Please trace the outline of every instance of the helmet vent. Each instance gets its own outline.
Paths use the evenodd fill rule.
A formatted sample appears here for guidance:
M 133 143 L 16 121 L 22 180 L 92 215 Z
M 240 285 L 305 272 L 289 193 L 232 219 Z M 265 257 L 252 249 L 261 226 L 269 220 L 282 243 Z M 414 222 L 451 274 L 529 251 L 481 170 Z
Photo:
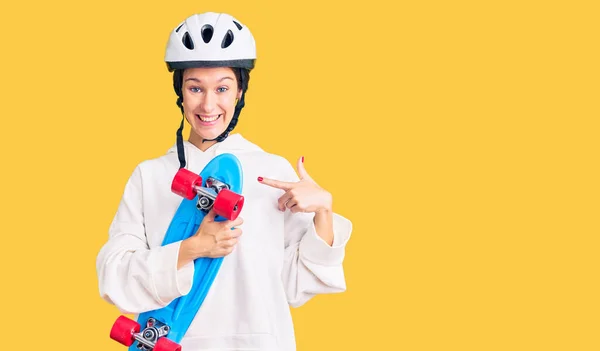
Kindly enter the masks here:
M 177 27 L 176 32 L 177 34 L 181 28 L 185 23 L 182 23 Z
M 241 24 L 237 23 L 239 22 L 233 21 L 234 25 L 235 24 L 238 29 L 238 30 L 242 30 L 242 28 Z
M 212 38 L 214 30 L 212 26 L 210 25 L 204 25 L 201 30 L 201 34 L 202 38 L 205 43 L 209 43 Z
M 186 32 L 183 37 L 182 40 L 184 46 L 189 49 L 192 50 L 194 49 L 194 44 L 189 33 L 190 32 Z
M 228 30 L 224 38 L 223 39 L 221 46 L 222 48 L 226 48 L 230 46 L 234 39 L 234 38 L 233 34 L 231 30 Z

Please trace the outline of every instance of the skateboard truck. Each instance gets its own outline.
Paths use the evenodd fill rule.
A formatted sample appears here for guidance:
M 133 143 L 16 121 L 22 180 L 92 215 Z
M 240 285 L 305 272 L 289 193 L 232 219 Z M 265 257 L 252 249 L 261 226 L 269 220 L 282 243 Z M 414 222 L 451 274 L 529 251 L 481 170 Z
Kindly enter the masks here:
M 231 191 L 229 185 L 212 177 L 206 178 L 206 186 L 202 186 L 202 177 L 184 168 L 179 169 L 172 182 L 171 187 L 172 192 L 185 198 L 191 201 L 198 194 L 197 206 L 199 210 L 207 211 L 214 209 L 215 213 L 229 220 L 235 220 L 238 216 L 244 204 L 244 197 Z
M 197 209 L 202 210 L 209 211 L 213 205 L 219 192 L 223 189 L 230 190 L 230 186 L 214 178 L 210 177 L 206 181 L 206 187 L 194 186 L 194 189 L 198 195 Z
M 139 341 L 136 346 L 138 350 L 149 351 L 181 351 L 181 346 L 171 340 L 166 338 L 170 330 L 169 326 L 153 318 L 148 318 L 145 328 L 140 333 L 140 327 L 139 323 L 124 316 L 120 316 L 114 323 L 110 333 L 110 338 L 126 346 L 131 346 L 135 341 Z
M 140 333 L 135 333 L 134 338 L 138 341 L 137 348 L 145 351 L 149 351 L 154 349 L 159 338 L 167 335 L 170 330 L 169 326 L 153 318 L 149 318 L 146 324 L 146 328 Z

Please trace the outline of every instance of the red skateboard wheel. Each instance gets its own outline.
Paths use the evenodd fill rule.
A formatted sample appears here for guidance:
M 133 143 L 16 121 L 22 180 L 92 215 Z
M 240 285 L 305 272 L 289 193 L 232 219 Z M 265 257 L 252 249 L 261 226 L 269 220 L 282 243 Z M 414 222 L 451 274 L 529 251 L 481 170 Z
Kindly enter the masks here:
M 135 321 L 128 318 L 124 316 L 119 316 L 113 325 L 110 332 L 110 338 L 126 346 L 130 346 L 134 343 L 135 339 L 133 335 L 140 331 L 140 325 Z
M 181 347 L 180 345 L 165 337 L 162 337 L 158 339 L 153 351 L 181 351 Z
M 227 189 L 222 189 L 218 194 L 213 205 L 215 213 L 229 220 L 235 220 L 239 215 L 244 203 L 244 197 L 231 191 Z
M 194 186 L 202 187 L 202 179 L 199 175 L 188 170 L 184 168 L 180 168 L 176 174 L 172 182 L 171 187 L 172 192 L 185 198 L 191 201 L 196 195 L 194 188 Z

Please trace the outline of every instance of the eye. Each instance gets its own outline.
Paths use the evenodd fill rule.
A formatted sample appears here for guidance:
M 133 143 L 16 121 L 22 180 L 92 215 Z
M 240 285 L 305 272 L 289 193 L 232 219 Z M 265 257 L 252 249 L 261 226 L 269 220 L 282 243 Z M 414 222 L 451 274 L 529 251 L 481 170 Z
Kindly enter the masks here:
M 216 90 L 218 90 L 218 92 L 226 92 L 228 89 L 228 87 L 220 87 Z
M 191 87 L 190 90 L 191 92 L 195 93 L 200 92 L 200 88 L 195 87 Z

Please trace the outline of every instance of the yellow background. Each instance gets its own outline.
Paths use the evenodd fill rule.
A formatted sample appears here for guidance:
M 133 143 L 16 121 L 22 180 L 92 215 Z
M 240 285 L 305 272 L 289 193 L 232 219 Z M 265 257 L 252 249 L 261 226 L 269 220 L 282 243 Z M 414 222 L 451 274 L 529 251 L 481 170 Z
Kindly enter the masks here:
M 599 350 L 599 142 L 599 8 L 591 1 L 371 1 L 358 3 L 317 1 L 192 1 L 162 2 L 109 0 L 100 2 L 28 1 L 4 3 L 0 12 L 2 151 L 1 291 L 3 332 L 1 349 L 34 350 L 40 341 L 43 349 L 116 351 L 126 349 L 107 337 L 118 311 L 99 298 L 95 268 L 95 257 L 104 241 L 127 179 L 137 162 L 163 154 L 173 144 L 180 117 L 163 57 L 169 31 L 193 12 L 226 11 L 250 27 L 256 37 L 259 58 L 237 132 L 293 162 L 304 154 L 308 172 L 334 195 L 334 209 L 355 223 L 345 262 L 348 291 L 342 295 L 321 296 L 293 311 L 299 350 Z

